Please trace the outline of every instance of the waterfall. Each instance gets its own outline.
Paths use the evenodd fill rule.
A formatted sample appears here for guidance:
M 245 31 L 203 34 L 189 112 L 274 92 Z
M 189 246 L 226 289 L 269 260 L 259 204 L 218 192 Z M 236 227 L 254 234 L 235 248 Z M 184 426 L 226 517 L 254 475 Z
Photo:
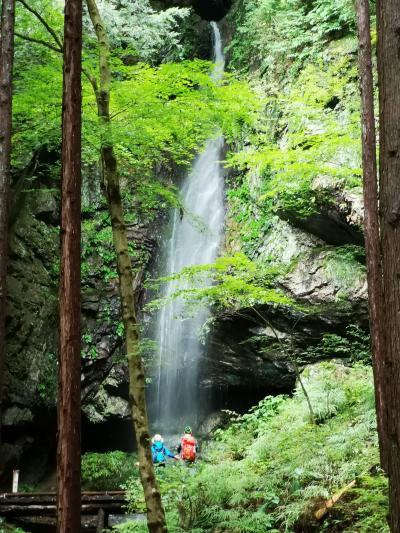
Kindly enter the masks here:
M 154 338 L 156 339 L 158 352 L 155 358 L 154 381 L 151 393 L 156 429 L 165 432 L 182 431 L 182 424 L 196 425 L 204 407 L 204 399 L 199 390 L 199 374 L 201 362 L 205 355 L 205 347 L 198 338 L 200 328 L 209 314 L 208 308 L 196 309 L 194 317 L 182 319 L 183 302 L 176 299 L 156 313 Z M 171 235 L 163 251 L 163 263 L 159 276 L 167 276 L 181 271 L 184 267 L 213 262 L 216 258 L 219 250 L 224 223 L 224 197 L 222 169 L 219 162 L 223 146 L 223 138 L 220 136 L 209 139 L 202 154 L 196 158 L 191 171 L 184 179 L 181 190 L 181 198 L 189 216 L 176 209 L 173 215 Z M 215 67 L 211 75 L 216 82 L 222 78 L 224 70 L 224 59 L 219 28 L 215 22 L 211 22 L 213 34 L 213 46 Z M 169 297 L 176 289 L 176 282 L 168 282 L 163 289 L 161 297 Z M 201 222 L 193 224 L 193 218 Z

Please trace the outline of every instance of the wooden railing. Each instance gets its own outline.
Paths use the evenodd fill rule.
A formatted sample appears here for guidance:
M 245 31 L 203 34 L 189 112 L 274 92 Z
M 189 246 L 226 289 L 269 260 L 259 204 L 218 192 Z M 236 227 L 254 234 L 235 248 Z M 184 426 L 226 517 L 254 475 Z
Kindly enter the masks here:
M 56 517 L 56 494 L 53 492 L 39 492 L 35 493 L 0 493 L 0 516 L 9 518 L 47 516 Z M 108 526 L 108 516 L 111 514 L 125 514 L 126 510 L 125 491 L 110 491 L 108 492 L 83 492 L 81 501 L 82 503 L 81 507 L 82 515 L 88 515 L 97 516 L 97 530 L 99 531 Z

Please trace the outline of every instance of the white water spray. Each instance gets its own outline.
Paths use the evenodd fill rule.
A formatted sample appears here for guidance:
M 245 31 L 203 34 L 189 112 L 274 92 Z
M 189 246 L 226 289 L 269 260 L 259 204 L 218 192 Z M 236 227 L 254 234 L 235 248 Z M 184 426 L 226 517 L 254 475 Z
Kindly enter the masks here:
M 202 409 L 203 398 L 199 391 L 199 372 L 202 359 L 205 355 L 205 346 L 198 340 L 199 330 L 209 314 L 209 309 L 196 310 L 196 317 L 183 319 L 179 316 L 182 312 L 183 302 L 176 299 L 157 313 L 155 324 L 155 339 L 158 345 L 158 353 L 155 360 L 157 367 L 154 372 L 156 381 L 153 393 L 156 404 L 155 422 L 160 431 L 171 433 L 175 428 L 178 432 L 182 424 L 196 425 Z M 223 137 L 219 136 L 208 141 L 204 151 L 196 160 L 190 173 L 184 180 L 181 191 L 182 201 L 188 212 L 202 223 L 197 224 L 176 210 L 173 216 L 171 236 L 164 251 L 164 263 L 159 275 L 166 276 L 179 272 L 185 267 L 213 262 L 216 258 L 219 250 L 224 223 L 224 205 L 223 176 L 220 161 L 223 145 Z M 217 82 L 222 78 L 224 70 L 224 59 L 220 32 L 216 22 L 211 22 L 213 34 L 213 43 L 215 67 L 211 76 Z M 168 297 L 177 289 L 176 282 L 168 282 L 164 288 L 161 297 Z

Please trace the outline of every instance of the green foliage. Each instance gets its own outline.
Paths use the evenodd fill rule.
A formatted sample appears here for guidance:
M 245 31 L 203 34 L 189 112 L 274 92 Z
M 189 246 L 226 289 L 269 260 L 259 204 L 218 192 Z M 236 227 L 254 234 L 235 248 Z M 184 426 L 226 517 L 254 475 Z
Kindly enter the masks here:
M 87 218 L 82 221 L 82 258 L 81 271 L 84 282 L 90 284 L 92 278 L 98 278 L 108 281 L 118 277 L 112 231 L 108 210 L 105 210 L 103 206 L 89 206 L 84 210 Z M 145 222 L 155 216 L 157 203 L 155 197 L 146 201 L 152 203 L 148 210 L 140 204 L 142 197 L 138 195 L 135 201 L 128 206 L 125 220 L 127 224 L 136 224 L 140 221 Z M 146 265 L 149 258 L 148 248 L 140 242 L 140 239 L 131 239 L 129 243 L 129 253 L 131 257 L 134 272 Z M 128 204 L 129 196 L 128 193 L 123 200 Z M 161 204 L 159 198 L 157 206 Z M 149 187 L 151 191 L 151 182 Z
M 133 454 L 129 454 L 119 451 L 114 451 L 106 453 L 87 453 L 82 455 L 81 466 L 82 483 L 84 490 L 116 490 L 120 489 L 135 471 L 137 475 L 137 467 L 135 466 L 136 458 Z
M 312 361 L 317 359 L 344 358 L 353 362 L 363 362 L 367 364 L 371 362 L 370 341 L 369 334 L 364 331 L 356 324 L 351 324 L 346 326 L 345 335 L 340 335 L 332 333 L 325 333 L 322 338 L 321 342 L 315 346 L 310 346 L 302 353 L 301 358 L 305 361 Z
M 176 298 L 182 298 L 186 304 L 184 312 L 189 313 L 199 305 L 207 304 L 215 306 L 216 309 L 221 310 L 250 307 L 264 302 L 273 305 L 294 305 L 293 301 L 280 290 L 273 288 L 273 283 L 278 275 L 282 273 L 282 266 L 271 266 L 250 261 L 244 254 L 239 253 L 233 256 L 225 256 L 217 258 L 213 264 L 198 265 L 184 268 L 181 272 L 167 277 L 161 278 L 153 282 L 153 286 L 174 280 L 178 283 L 176 290 L 167 298 L 152 301 L 147 307 L 149 310 L 156 309 Z
M 176 462 L 169 460 L 166 468 L 159 467 L 155 469 L 157 479 L 163 498 L 164 507 L 168 510 L 175 508 L 176 500 L 186 483 L 190 471 L 187 466 L 180 461 Z M 138 475 L 132 475 L 124 487 L 127 493 L 128 511 L 133 512 L 144 512 L 146 507 L 140 482 Z
M 112 136 L 123 185 L 133 181 L 143 203 L 151 198 L 159 200 L 162 196 L 172 201 L 167 189 L 156 185 L 154 179 L 155 166 L 163 165 L 165 169 L 175 170 L 176 165 L 188 165 L 196 152 L 202 148 L 206 139 L 221 128 L 229 140 L 241 134 L 244 126 L 251 123 L 258 100 L 245 83 L 228 76 L 223 83 L 216 85 L 209 78 L 211 63 L 198 60 L 164 64 L 152 67 L 147 64 L 125 60 L 140 49 L 144 56 L 137 58 L 147 60 L 168 48 L 168 39 L 179 47 L 177 22 L 188 15 L 188 10 L 174 9 L 164 13 L 157 13 L 151 9 L 147 0 L 137 0 L 128 4 L 108 2 L 101 3 L 100 8 L 110 26 L 113 76 L 110 110 L 112 119 L 112 130 L 99 122 L 93 88 L 85 76 L 83 80 L 83 163 L 95 166 L 98 162 L 100 145 L 105 134 Z M 14 109 L 16 157 L 17 164 L 24 164 L 38 145 L 58 146 L 60 142 L 61 97 L 62 79 L 62 56 L 36 43 L 28 43 L 18 39 L 16 50 L 15 104 Z M 56 41 L 32 14 L 19 5 L 17 15 L 17 31 L 37 41 L 44 41 L 52 46 L 57 46 Z M 42 3 L 33 0 L 32 7 L 37 10 L 59 38 L 62 34 L 62 6 L 48 2 Z M 98 69 L 97 44 L 90 29 L 87 23 L 84 51 L 84 71 L 96 78 Z M 147 188 L 148 178 L 153 178 L 151 186 Z
M 14 526 L 10 523 L 6 523 L 4 518 L 0 517 L 0 533 L 29 533 L 19 527 Z
M 107 27 L 111 43 L 114 49 L 120 49 L 123 57 L 131 61 L 140 60 L 155 64 L 163 62 L 180 60 L 184 58 L 185 46 L 182 37 L 182 26 L 190 13 L 189 9 L 175 8 L 156 11 L 151 8 L 149 0 L 119 1 L 111 1 L 99 0 L 98 5 Z M 88 16 L 84 18 L 85 28 L 91 37 L 93 32 Z
M 354 6 L 352 0 L 340 0 L 336 2 L 329 0 L 309 0 L 305 2 L 298 0 L 240 0 L 229 17 L 236 26 L 236 31 L 229 47 L 232 57 L 232 64 L 236 69 L 247 72 L 251 68 L 257 68 L 263 76 L 279 78 L 288 72 L 296 73 L 307 59 L 314 57 L 331 39 L 350 34 L 355 35 L 355 19 Z
M 143 516 L 143 519 L 141 520 L 130 521 L 124 524 L 118 525 L 120 526 L 115 526 L 112 530 L 113 532 L 124 533 L 148 533 L 147 522 Z
M 116 258 L 113 245 L 112 232 L 109 216 L 107 211 L 97 211 L 93 218 L 82 221 L 82 259 L 81 270 L 83 279 L 85 280 L 93 276 L 98 277 L 107 281 L 117 277 L 116 264 Z
M 36 491 L 36 492 L 38 491 L 38 487 L 37 484 L 21 483 L 23 484 L 19 484 L 18 489 L 19 492 L 24 492 L 31 493 Z
M 349 245 L 337 246 L 329 251 L 335 257 L 345 262 L 353 264 L 356 262 L 363 264 L 365 263 L 365 250 L 362 246 L 347 244 Z
M 8 524 L 4 523 L 0 523 L 0 533 L 28 533 L 27 531 L 22 529 L 23 528 L 18 527 Z
M 118 68 L 122 71 L 123 79 L 114 82 L 112 89 L 111 109 L 113 142 L 120 164 L 120 172 L 125 176 L 138 182 L 153 175 L 155 164 L 163 163 L 166 167 L 176 165 L 188 165 L 191 161 L 194 153 L 202 148 L 206 140 L 221 129 L 229 140 L 240 134 L 246 124 L 251 123 L 257 100 L 246 84 L 228 77 L 225 84 L 215 85 L 209 77 L 211 64 L 204 61 L 196 60 L 182 62 L 178 64 L 166 64 L 153 68 L 142 63 L 128 68 L 122 64 Z M 84 148 L 84 153 L 87 160 L 96 161 L 104 132 L 98 122 L 92 86 L 84 85 L 84 129 L 86 141 Z
M 260 192 L 255 188 L 249 186 L 249 180 L 242 176 L 243 179 L 237 182 L 227 190 L 227 194 L 229 219 L 228 220 L 228 235 L 232 233 L 240 238 L 241 249 L 248 257 L 252 258 L 257 252 L 262 245 L 265 236 L 270 228 L 273 214 L 270 203 L 260 199 Z
M 250 409 L 248 413 L 241 415 L 233 412 L 229 412 L 231 423 L 227 429 L 216 429 L 213 435 L 216 441 L 228 443 L 232 446 L 229 451 L 229 457 L 235 460 L 242 459 L 244 456 L 247 448 L 254 439 L 259 434 L 260 428 L 260 420 L 266 421 L 278 413 L 279 409 L 287 397 L 285 396 L 267 396 L 256 405 Z
M 301 389 L 297 388 L 293 397 L 267 397 L 247 414 L 240 416 L 230 413 L 233 423 L 225 430 L 218 430 L 202 454 L 205 461 L 190 472 L 175 465 L 157 473 L 166 504 L 169 529 L 175 533 L 209 533 L 219 531 L 258 533 L 283 531 L 293 533 L 300 521 L 304 522 L 321 500 L 329 497 L 356 478 L 358 484 L 334 509 L 321 531 L 342 532 L 388 532 L 385 517 L 388 508 L 387 495 L 387 480 L 381 476 L 369 475 L 370 468 L 379 460 L 375 420 L 374 395 L 371 369 L 362 365 L 349 368 L 331 363 L 310 366 L 302 376 L 316 413 L 319 424 L 310 424 L 307 404 Z M 130 480 L 128 498 L 131 509 L 140 510 L 138 477 Z M 146 532 L 146 523 L 138 520 L 118 527 L 114 531 L 129 533 Z
M 97 352 L 97 348 L 93 338 L 93 335 L 89 333 L 84 333 L 82 336 L 82 340 L 84 347 L 81 352 L 81 354 L 82 358 L 95 359 L 96 359 L 98 354 Z
M 307 405 L 300 387 L 292 398 L 266 398 L 249 414 L 235 420 L 232 426 L 224 431 L 218 431 L 216 441 L 210 444 L 206 452 L 207 463 L 188 481 L 185 490 L 189 491 L 186 498 L 182 495 L 179 503 L 181 523 L 187 531 L 207 532 L 225 530 L 235 524 L 235 531 L 259 532 L 264 531 L 294 531 L 297 523 L 320 498 L 327 498 L 358 476 L 363 476 L 378 460 L 378 454 L 371 369 L 363 366 L 348 368 L 332 364 L 320 364 L 310 368 L 303 378 L 319 421 L 318 425 L 310 424 Z M 374 508 L 368 507 L 363 513 L 366 517 Z
M 332 533 L 362 533 L 366 532 L 383 533 L 389 533 L 389 528 L 387 523 L 388 509 L 389 505 L 388 498 L 388 479 L 381 474 L 378 468 L 378 472 L 360 477 L 357 481 L 356 487 L 347 493 L 333 509 L 320 531 L 328 531 Z
M 31 58 L 31 52 L 25 44 L 19 53 L 30 57 L 31 61 L 25 66 L 23 61 L 19 61 L 19 54 L 17 54 L 15 68 L 18 72 L 14 79 L 13 116 L 13 165 L 20 167 L 27 165 L 34 151 L 45 145 L 50 149 L 60 147 L 61 115 L 62 63 L 60 56 L 46 50 L 38 57 L 35 53 Z M 41 62 L 36 64 L 35 60 Z
M 267 107 L 275 106 L 279 111 L 279 120 L 265 132 L 261 131 L 254 136 L 252 148 L 232 155 L 229 161 L 229 165 L 250 173 L 250 181 L 255 173 L 259 176 L 259 203 L 265 202 L 265 209 L 278 213 L 283 212 L 299 218 L 306 218 L 327 207 L 332 200 L 331 194 L 336 188 L 351 187 L 360 184 L 360 137 L 358 99 L 355 83 L 351 83 L 356 77 L 355 62 L 353 56 L 348 53 L 348 46 L 336 50 L 340 57 L 333 61 L 331 57 L 308 65 L 303 69 L 298 78 L 285 92 L 270 98 Z M 329 186 L 320 187 L 317 180 L 329 182 Z M 283 131 L 278 142 L 274 135 L 277 130 Z
M 360 124 L 357 73 L 354 5 L 350 0 L 335 2 L 328 0 L 289 1 L 275 0 L 245 1 L 239 0 L 228 17 L 235 28 L 234 36 L 229 46 L 230 67 L 248 75 L 259 91 L 266 95 L 264 111 L 257 125 L 245 139 L 244 149 L 232 154 L 227 164 L 235 170 L 228 194 L 230 221 L 228 235 L 236 251 L 238 239 L 243 251 L 253 258 L 268 234 L 273 216 L 277 214 L 287 220 L 298 222 L 326 211 L 333 204 L 335 191 L 360 185 Z
M 365 279 L 366 269 L 365 265 L 356 260 L 356 256 L 360 257 L 363 252 L 360 247 L 350 246 L 343 246 L 330 249 L 324 254 L 322 263 L 327 279 L 335 285 L 339 289 L 335 295 L 335 301 L 347 301 L 348 294 L 352 291 L 354 284 L 354 280 L 359 279 Z
M 123 195 L 124 207 L 126 215 L 126 222 L 131 223 L 152 221 L 158 213 L 160 209 L 171 208 L 179 208 L 184 209 L 178 193 L 178 189 L 173 185 L 165 180 L 162 181 L 159 177 L 149 176 L 146 180 L 138 178 L 135 184 L 135 190 L 134 194 L 125 189 Z

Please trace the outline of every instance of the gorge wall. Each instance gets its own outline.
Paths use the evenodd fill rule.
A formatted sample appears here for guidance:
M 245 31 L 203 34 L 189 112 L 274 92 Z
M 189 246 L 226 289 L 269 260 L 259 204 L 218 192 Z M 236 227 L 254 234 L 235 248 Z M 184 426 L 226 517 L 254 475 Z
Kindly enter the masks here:
M 368 350 L 367 327 L 368 317 L 362 229 L 363 217 L 360 181 L 357 78 L 354 28 L 344 16 L 331 15 L 336 22 L 311 42 L 289 47 L 286 65 L 277 68 L 278 60 L 286 52 L 283 43 L 289 38 L 276 21 L 285 15 L 283 6 L 272 18 L 245 9 L 245 2 L 237 0 L 221 24 L 227 47 L 228 69 L 248 78 L 264 100 L 257 131 L 249 132 L 231 151 L 246 154 L 241 164 L 226 171 L 226 233 L 224 249 L 229 254 L 243 252 L 251 259 L 271 268 L 274 288 L 291 299 L 289 304 L 255 302 L 251 307 L 230 309 L 216 316 L 208 341 L 208 355 L 200 380 L 217 408 L 245 409 L 265 395 L 292 391 L 295 380 L 293 357 L 303 364 L 321 359 L 363 357 Z M 2 472 L 18 465 L 25 471 L 25 482 L 35 481 L 55 450 L 57 349 L 58 197 L 52 190 L 58 178 L 46 155 L 38 167 L 38 175 L 15 222 L 11 240 L 8 284 L 7 355 L 3 420 Z M 127 369 L 124 361 L 118 291 L 113 275 L 113 256 L 110 245 L 105 244 L 110 237 L 105 206 L 90 176 L 93 171 L 86 171 L 84 192 L 82 318 L 83 326 L 82 385 L 84 450 L 132 449 L 127 398 Z M 143 279 L 157 256 L 166 210 L 151 219 L 137 220 L 128 226 L 137 274 L 135 284 L 139 303 L 143 296 Z M 191 36 L 193 53 L 204 57 L 210 45 L 210 33 L 197 17 L 186 31 Z M 316 23 L 318 2 L 310 2 L 303 14 L 304 24 Z M 26 458 L 33 450 L 42 459 L 33 467 Z M 263 151 L 268 144 L 266 163 L 252 156 Z M 225 14 L 229 3 L 219 2 L 216 8 Z M 279 175 L 279 165 L 287 169 L 286 175 Z M 286 160 L 278 154 L 288 149 Z M 307 101 L 307 90 L 316 97 Z M 172 181 L 180 171 L 171 173 Z M 259 17 L 259 27 L 252 17 Z

